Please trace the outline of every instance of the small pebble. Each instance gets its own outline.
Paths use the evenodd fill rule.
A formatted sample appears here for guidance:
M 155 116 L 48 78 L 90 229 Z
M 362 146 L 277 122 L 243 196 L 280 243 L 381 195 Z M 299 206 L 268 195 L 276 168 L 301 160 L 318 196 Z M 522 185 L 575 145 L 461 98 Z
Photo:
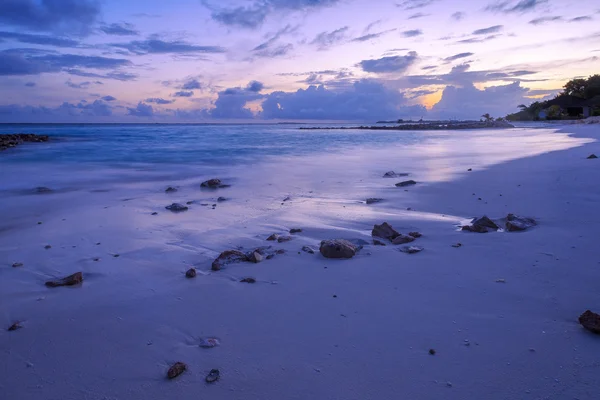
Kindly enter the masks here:
M 217 369 L 212 369 L 206 377 L 205 379 L 207 383 L 212 383 L 220 379 L 220 371 Z
M 462 243 L 455 243 L 457 244 L 453 244 L 452 247 L 457 248 L 458 248 L 462 247 Z
M 39 225 L 40 225 L 43 223 L 41 222 L 36 223 Z
M 430 355 L 434 355 L 436 354 L 436 350 L 434 349 L 429 349 L 429 353 Z
M 154 212 L 150 215 L 158 215 L 158 212 Z
M 446 384 L 448 387 L 452 387 L 453 386 L 451 382 L 447 382 Z
M 21 267 L 25 264 L 18 262 L 14 263 L 13 262 L 12 267 Z
M 506 283 L 505 279 L 497 279 L 496 282 L 499 283 Z
M 251 277 L 246 277 L 248 278 L 244 278 L 240 280 L 240 282 L 245 283 L 249 283 L 251 284 L 256 283 L 256 279 Z
M 51 247 L 51 245 L 47 245 L 43 248 L 48 249 L 52 248 Z
M 187 270 L 185 276 L 188 278 L 192 278 L 196 277 L 197 273 L 195 269 L 196 268 L 191 268 Z
M 176 362 L 173 366 L 170 367 L 167 373 L 168 380 L 169 379 L 173 379 L 180 375 L 185 371 L 187 370 L 187 365 L 184 363 L 180 362 Z
M 22 328 L 22 326 L 18 320 L 17 322 L 13 323 L 8 329 L 8 331 L 15 331 Z
M 113 257 L 117 258 L 117 257 L 121 256 L 118 254 L 114 254 Z

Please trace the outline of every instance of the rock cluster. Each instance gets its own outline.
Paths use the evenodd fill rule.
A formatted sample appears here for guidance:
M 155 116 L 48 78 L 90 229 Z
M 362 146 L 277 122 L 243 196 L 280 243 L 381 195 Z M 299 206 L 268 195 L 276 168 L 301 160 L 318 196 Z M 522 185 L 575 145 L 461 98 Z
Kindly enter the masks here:
M 25 134 L 0 134 L 0 151 L 8 149 L 16 146 L 25 142 L 45 142 L 49 141 L 49 137 L 47 135 Z
M 372 232 L 372 236 L 378 238 L 384 239 L 390 241 L 392 244 L 397 245 L 409 243 L 415 241 L 415 236 L 418 237 L 422 234 L 415 232 L 411 232 L 413 235 L 404 235 L 396 231 L 391 225 L 385 222 L 380 225 L 374 225 Z M 377 245 L 381 245 L 383 243 L 377 243 L 373 242 Z
M 257 248 L 247 253 L 237 250 L 228 250 L 221 253 L 213 262 L 211 268 L 214 271 L 219 271 L 226 265 L 235 263 L 246 262 L 259 263 L 265 258 L 268 260 L 272 258 L 277 254 L 283 254 L 285 250 L 274 250 L 269 246 Z
M 538 224 L 536 222 L 533 218 L 522 217 L 512 214 L 508 214 L 506 218 L 503 221 L 505 229 L 509 232 L 522 231 L 526 230 Z M 492 231 L 496 231 L 500 229 L 499 225 L 488 217 L 484 216 L 482 217 L 473 219 L 470 225 L 462 226 L 461 230 L 466 231 L 480 233 L 486 233 Z
M 77 272 L 73 274 L 63 278 L 52 280 L 45 282 L 45 286 L 49 287 L 72 286 L 83 282 L 83 277 L 82 272 Z

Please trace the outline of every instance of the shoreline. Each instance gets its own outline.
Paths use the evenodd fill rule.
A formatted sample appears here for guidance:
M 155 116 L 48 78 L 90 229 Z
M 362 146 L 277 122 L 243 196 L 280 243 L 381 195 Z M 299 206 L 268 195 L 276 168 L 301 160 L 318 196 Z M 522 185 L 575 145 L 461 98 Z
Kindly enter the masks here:
M 421 399 L 591 397 L 598 391 L 596 358 L 600 340 L 579 327 L 577 316 L 600 301 L 594 284 L 600 277 L 595 241 L 600 195 L 597 161 L 585 159 L 591 153 L 599 153 L 600 132 L 592 127 L 568 127 L 562 130 L 597 142 L 480 168 L 451 179 L 418 184 L 405 191 L 393 185 L 409 178 L 378 178 L 385 186 L 370 195 L 387 198 L 383 203 L 366 206 L 335 199 L 311 199 L 292 194 L 291 200 L 280 206 L 273 200 L 270 220 L 245 211 L 242 219 L 227 223 L 216 213 L 201 226 L 186 213 L 149 216 L 148 211 L 180 199 L 180 194 L 166 195 L 159 202 L 139 196 L 131 201 L 108 201 L 112 193 L 103 194 L 108 210 L 71 209 L 68 194 L 61 194 L 64 208 L 45 217 L 41 224 L 0 232 L 0 253 L 3 259 L 25 263 L 21 268 L 0 267 L 0 307 L 7 326 L 20 319 L 24 327 L 14 332 L 0 332 L 0 350 L 6 370 L 0 383 L 7 398 L 34 399 L 53 396 L 65 400 L 115 398 L 134 392 L 144 399 L 209 397 L 217 399 L 252 399 L 300 397 L 353 399 L 403 397 Z M 336 261 L 300 252 L 303 245 L 315 245 L 321 239 L 369 239 L 372 225 L 386 221 L 403 234 L 417 230 L 425 235 L 414 243 L 426 249 L 412 256 L 398 251 L 402 246 L 367 246 L 351 260 Z M 231 264 L 216 273 L 209 266 L 221 251 L 241 246 L 246 249 L 269 244 L 267 234 L 288 232 L 290 228 L 303 228 L 291 241 L 272 245 L 288 252 L 257 264 Z M 540 224 L 527 232 L 476 234 L 456 231 L 464 218 L 486 215 L 496 219 L 510 212 L 535 218 Z M 81 287 L 48 289 L 42 286 L 47 278 L 64 276 L 82 269 L 85 278 Z M 168 367 L 179 360 L 190 366 L 174 383 L 164 379 Z M 200 337 L 218 337 L 221 345 L 212 349 L 198 348 Z M 221 381 L 208 387 L 203 378 L 214 367 L 221 371 Z M 287 209 L 323 210 L 311 220 Z M 237 191 L 235 186 L 204 195 L 230 197 Z M 185 271 L 192 265 L 199 272 L 195 279 L 185 279 Z M 121 223 L 135 225 L 131 235 L 122 234 Z M 247 276 L 257 279 L 255 284 L 239 283 Z M 237 207 L 234 199 L 217 207 Z
M 504 129 L 515 128 L 515 126 L 505 121 L 482 122 L 476 121 L 434 121 L 432 122 L 412 123 L 408 124 L 389 126 L 363 126 L 341 127 L 301 127 L 297 129 L 304 130 L 377 130 L 400 131 L 419 131 L 442 130 L 457 130 L 480 129 Z

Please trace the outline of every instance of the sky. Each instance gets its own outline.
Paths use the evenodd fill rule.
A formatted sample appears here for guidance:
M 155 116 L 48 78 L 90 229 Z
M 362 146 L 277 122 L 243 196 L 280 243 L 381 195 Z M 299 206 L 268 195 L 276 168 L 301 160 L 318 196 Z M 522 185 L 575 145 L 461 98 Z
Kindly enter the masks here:
M 555 96 L 569 79 L 600 73 L 600 1 L 592 0 L 442 0 L 171 0 L 0 0 L 0 122 L 93 122 L 97 123 L 327 121 L 365 121 L 405 119 L 477 119 L 485 112 L 497 117 L 516 111 L 518 105 Z

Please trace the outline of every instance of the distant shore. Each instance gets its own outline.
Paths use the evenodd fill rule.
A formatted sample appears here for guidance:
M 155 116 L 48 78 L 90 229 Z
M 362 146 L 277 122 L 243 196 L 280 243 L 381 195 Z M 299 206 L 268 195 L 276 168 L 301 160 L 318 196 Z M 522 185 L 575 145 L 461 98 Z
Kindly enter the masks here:
M 359 130 L 392 130 L 397 131 L 428 130 L 455 130 L 478 129 L 502 129 L 513 128 L 515 126 L 505 121 L 491 121 L 487 122 L 479 121 L 460 121 L 456 122 L 448 121 L 431 121 L 429 122 L 415 123 L 390 126 L 362 126 L 340 127 L 300 127 L 301 130 L 342 130 L 346 129 Z

